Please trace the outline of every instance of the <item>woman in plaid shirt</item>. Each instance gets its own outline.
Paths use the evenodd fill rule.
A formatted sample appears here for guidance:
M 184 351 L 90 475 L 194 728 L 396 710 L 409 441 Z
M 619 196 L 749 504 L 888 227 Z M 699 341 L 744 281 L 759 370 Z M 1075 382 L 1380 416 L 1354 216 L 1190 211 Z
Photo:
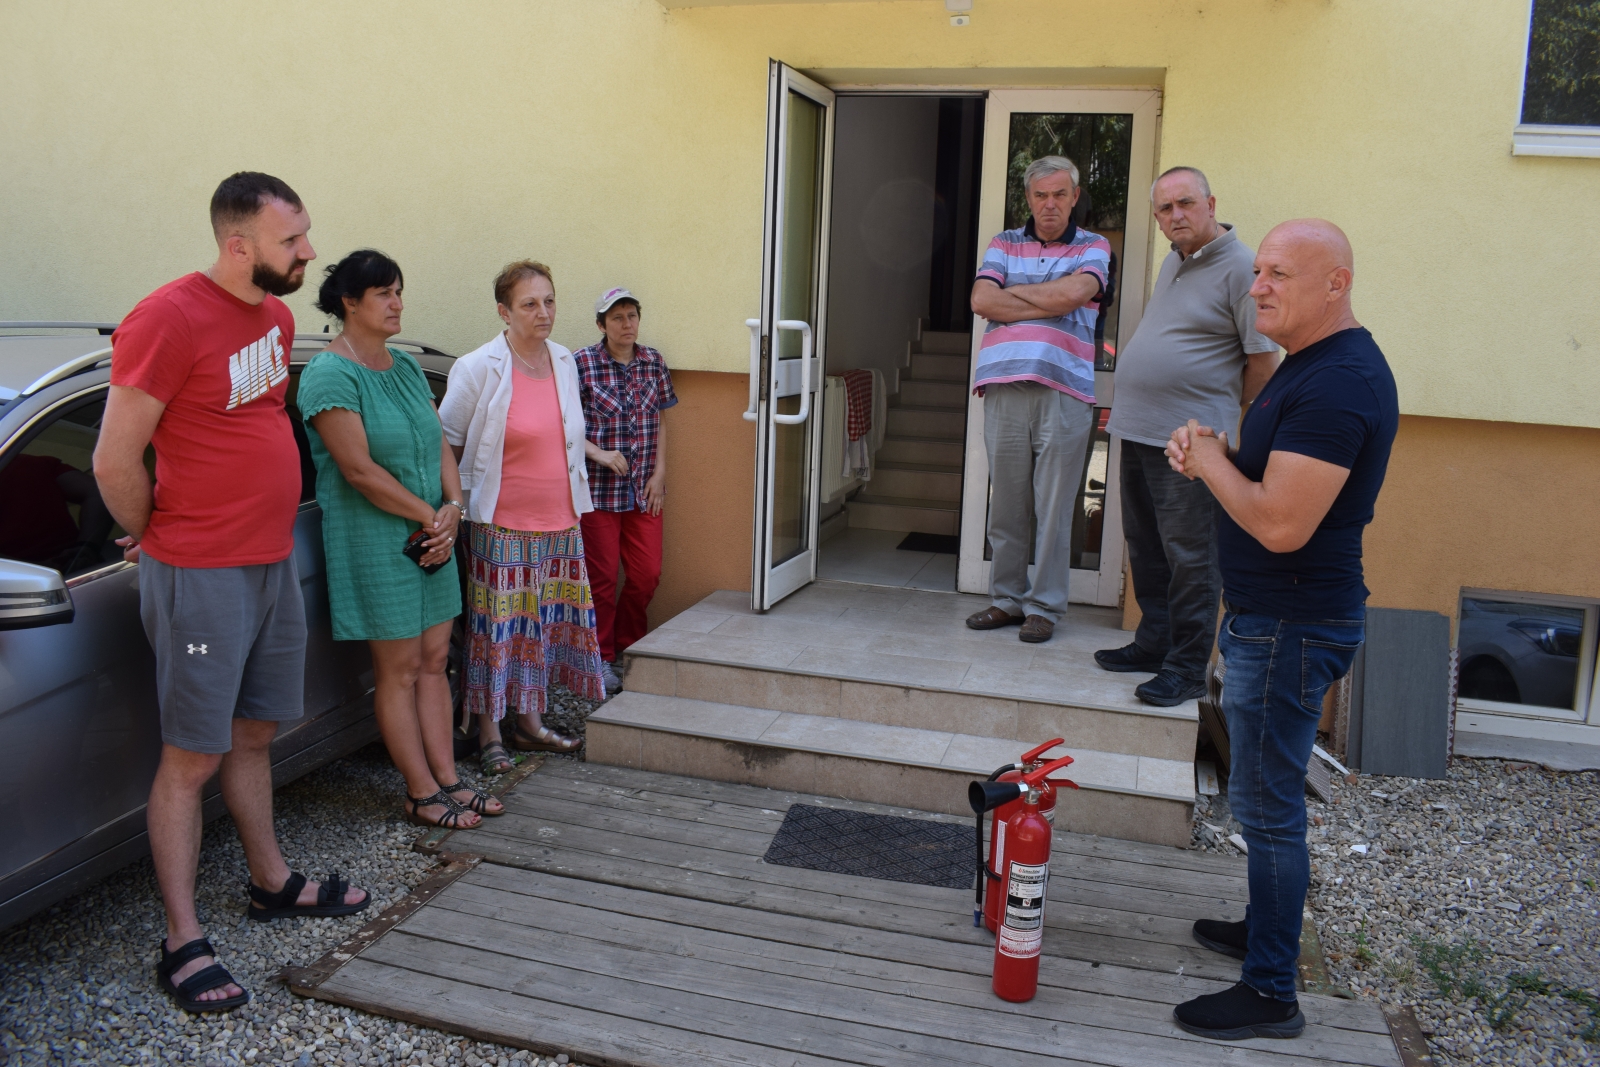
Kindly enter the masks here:
M 593 511 L 581 515 L 587 569 L 593 591 L 605 686 L 609 695 L 622 687 L 614 665 L 618 654 L 647 633 L 647 609 L 659 582 L 662 558 L 662 513 L 665 495 L 664 428 L 661 412 L 678 403 L 667 367 L 659 351 L 637 344 L 641 308 L 637 299 L 627 289 L 613 288 L 596 300 L 596 324 L 603 330 L 602 340 L 575 353 L 588 438 L 601 450 L 620 452 L 627 460 L 626 472 L 620 474 L 591 460 L 588 464 Z M 627 577 L 619 596 L 617 580 L 619 561 Z

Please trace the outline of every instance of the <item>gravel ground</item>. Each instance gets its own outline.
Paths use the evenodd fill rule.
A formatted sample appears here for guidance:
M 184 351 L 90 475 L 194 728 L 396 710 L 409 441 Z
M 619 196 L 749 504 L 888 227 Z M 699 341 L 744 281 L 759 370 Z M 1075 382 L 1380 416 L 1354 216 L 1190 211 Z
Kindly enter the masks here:
M 1333 979 L 1362 997 L 1412 1007 L 1440 1063 L 1497 1065 L 1596 1064 L 1600 1054 L 1600 772 L 1562 773 L 1512 761 L 1455 759 L 1447 779 L 1438 781 L 1360 776 L 1353 785 L 1335 777 L 1332 804 L 1308 800 L 1313 871 L 1309 901 Z M 1210 851 L 1236 852 L 1224 839 L 1238 829 L 1223 794 L 1197 810 L 1195 845 Z
M 148 857 L 0 936 L 0 1065 L 203 1064 L 412 1064 L 516 1067 L 567 1062 L 564 1053 L 554 1060 L 295 996 L 271 978 L 283 965 L 311 963 L 426 878 L 434 863 L 409 848 L 421 829 L 404 822 L 400 809 L 403 784 L 381 744 L 374 744 L 279 789 L 275 809 L 280 840 L 290 865 L 315 877 L 335 869 L 373 894 L 375 904 L 354 917 L 257 923 L 244 920 L 246 868 L 232 821 L 225 817 L 206 827 L 200 869 L 199 914 L 223 963 L 253 995 L 252 1003 L 230 1014 L 193 1016 L 178 1011 L 155 984 L 154 969 L 166 923 Z M 580 732 L 593 704 L 559 691 L 547 722 L 559 731 Z M 459 764 L 464 779 L 482 784 L 473 758 Z

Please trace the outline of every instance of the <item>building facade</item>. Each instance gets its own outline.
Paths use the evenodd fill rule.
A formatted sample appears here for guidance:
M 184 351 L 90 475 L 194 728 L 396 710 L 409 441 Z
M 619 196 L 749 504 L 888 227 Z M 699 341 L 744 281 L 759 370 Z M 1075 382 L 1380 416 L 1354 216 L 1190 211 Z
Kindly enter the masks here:
M 212 258 L 204 206 L 218 179 L 237 169 L 269 170 L 304 196 L 323 260 L 369 245 L 397 257 L 407 273 L 406 335 L 464 353 L 498 330 L 490 282 L 502 263 L 529 255 L 553 265 L 562 309 L 554 337 L 571 348 L 594 341 L 589 301 L 610 286 L 628 286 L 644 303 L 643 339 L 667 355 L 682 402 L 669 417 L 665 575 L 653 612 L 666 618 L 716 589 L 749 589 L 782 563 L 772 540 L 788 522 L 808 581 L 831 526 L 957 537 L 962 544 L 950 582 L 971 588 L 982 579 L 982 448 L 956 376 L 913 369 L 915 357 L 959 355 L 971 321 L 958 304 L 985 241 L 1009 216 L 1003 188 L 1017 155 L 1044 136 L 1096 153 L 1097 226 L 1120 252 L 1123 296 L 1104 348 L 1106 393 L 1114 395 L 1115 337 L 1129 335 L 1164 249 L 1143 201 L 1150 178 L 1173 164 L 1204 169 L 1225 219 L 1252 246 L 1280 220 L 1320 215 L 1344 227 L 1356 250 L 1356 311 L 1392 362 L 1405 415 L 1365 553 L 1373 605 L 1438 610 L 1455 623 L 1476 731 L 1561 744 L 1600 744 L 1595 668 L 1600 587 L 1600 249 L 1599 164 L 1583 111 L 1530 115 L 1524 106 L 1531 10 L 1528 0 L 1475 3 L 1468 18 L 1454 0 L 1232 0 L 1224 4 L 1159 0 L 979 0 L 959 19 L 939 0 L 731 3 L 678 0 L 484 0 L 455 6 L 404 0 L 382 10 L 290 0 L 266 9 L 175 0 L 159 4 L 13 3 L 0 10 L 1 319 L 117 319 L 153 287 Z M 876 485 L 824 485 L 824 376 L 878 370 L 891 439 L 945 441 L 938 456 L 881 461 Z M 1121 572 L 1109 441 L 1085 479 L 1081 600 L 1120 603 Z M 769 422 L 798 393 L 776 364 L 798 364 L 798 337 L 779 336 L 791 297 L 803 303 L 823 355 L 813 380 L 818 416 L 798 437 Z M 768 339 L 772 393 L 749 422 L 752 317 Z M 322 329 L 310 286 L 289 300 L 302 330 Z M 793 94 L 787 141 L 768 142 L 776 100 Z M 1532 695 L 1536 680 L 1571 674 L 1571 690 Z M 808 273 L 774 274 L 803 241 Z M 786 201 L 805 180 L 811 206 Z

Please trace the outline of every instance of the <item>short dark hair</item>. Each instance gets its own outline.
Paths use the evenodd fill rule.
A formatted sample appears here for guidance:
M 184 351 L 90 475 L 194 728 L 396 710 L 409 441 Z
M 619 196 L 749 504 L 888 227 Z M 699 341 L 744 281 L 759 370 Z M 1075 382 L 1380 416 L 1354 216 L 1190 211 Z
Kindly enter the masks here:
M 524 259 L 507 264 L 496 277 L 494 284 L 494 293 L 497 305 L 509 307 L 515 288 L 523 282 L 536 276 L 544 277 L 554 289 L 553 277 L 550 268 L 543 263 L 529 259 Z
M 630 305 L 642 316 L 642 306 L 637 299 L 630 297 L 622 297 L 613 302 L 605 311 L 596 315 L 596 324 L 603 327 L 604 322 L 610 311 L 621 305 Z
M 298 195 L 282 180 L 264 173 L 240 171 L 221 181 L 213 195 L 210 205 L 210 217 L 214 231 L 220 236 L 226 229 L 242 225 L 255 218 L 269 200 L 279 200 L 295 208 L 303 208 L 303 203 Z
M 343 300 L 349 298 L 359 302 L 370 289 L 381 288 L 397 283 L 403 288 L 403 274 L 397 262 L 383 253 L 373 249 L 362 249 L 353 252 L 325 269 L 325 277 L 319 289 L 316 306 L 319 310 L 343 322 L 347 314 Z

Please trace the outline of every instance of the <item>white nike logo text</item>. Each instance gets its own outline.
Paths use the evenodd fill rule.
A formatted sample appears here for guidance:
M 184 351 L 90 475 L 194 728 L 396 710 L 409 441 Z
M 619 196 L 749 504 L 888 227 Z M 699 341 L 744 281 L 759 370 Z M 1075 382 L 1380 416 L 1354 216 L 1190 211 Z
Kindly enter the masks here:
M 259 398 L 287 379 L 287 360 L 281 345 L 281 329 L 275 325 L 266 335 L 229 357 L 231 389 L 226 409 L 230 410 Z

